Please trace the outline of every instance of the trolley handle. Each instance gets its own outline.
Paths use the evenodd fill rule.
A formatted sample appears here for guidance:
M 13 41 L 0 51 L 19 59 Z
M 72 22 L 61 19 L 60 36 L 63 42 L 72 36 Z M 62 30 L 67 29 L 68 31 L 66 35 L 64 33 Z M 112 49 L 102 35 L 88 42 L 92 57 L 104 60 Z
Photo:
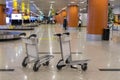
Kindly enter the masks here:
M 28 38 L 28 39 L 32 38 L 36 38 L 38 36 L 35 34 L 31 34 Z
M 53 35 L 60 37 L 63 35 L 60 33 L 56 34 Z
M 20 36 L 26 36 L 26 33 L 22 33 L 20 34 L 18 35 Z
M 56 36 L 61 37 L 63 35 L 70 35 L 70 33 L 68 32 L 64 33 L 53 34 Z
M 38 36 L 36 34 L 32 34 L 28 37 L 26 37 L 26 33 L 22 33 L 18 35 L 21 36 L 19 37 L 26 39 L 36 38 Z
M 62 34 L 69 35 L 71 34 L 68 32 Z
M 20 37 L 23 38 L 26 36 L 26 33 L 23 33 L 19 34 Z

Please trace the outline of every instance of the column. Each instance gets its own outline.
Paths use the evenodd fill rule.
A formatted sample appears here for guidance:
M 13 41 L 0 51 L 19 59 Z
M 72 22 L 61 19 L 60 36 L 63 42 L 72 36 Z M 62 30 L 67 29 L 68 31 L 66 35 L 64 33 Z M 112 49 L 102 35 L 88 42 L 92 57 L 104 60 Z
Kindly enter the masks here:
M 62 13 L 60 11 L 59 16 L 60 25 L 62 26 Z
M 88 19 L 87 34 L 87 39 L 90 40 L 102 40 L 103 29 L 106 28 L 107 28 L 108 14 L 108 0 L 88 0 Z
M 61 24 L 63 25 L 64 16 L 65 18 L 67 16 L 67 14 L 66 10 L 62 10 L 61 13 Z
M 55 16 L 56 23 L 60 24 L 59 23 L 59 15 L 58 14 L 56 15 Z
M 5 0 L 0 0 L 0 25 L 5 25 L 6 23 L 6 19 L 5 8 L 6 8 L 5 4 Z
M 77 29 L 75 28 L 79 26 L 78 25 L 79 13 L 79 9 L 78 5 L 74 5 L 70 4 L 72 5 L 68 5 L 67 10 L 67 17 L 68 25 L 68 29 Z

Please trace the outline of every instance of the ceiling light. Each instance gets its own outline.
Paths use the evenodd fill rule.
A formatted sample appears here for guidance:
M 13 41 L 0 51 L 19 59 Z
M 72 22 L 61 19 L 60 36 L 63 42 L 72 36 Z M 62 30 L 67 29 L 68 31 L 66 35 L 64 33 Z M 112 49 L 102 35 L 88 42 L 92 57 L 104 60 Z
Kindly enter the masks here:
M 72 1 L 69 3 L 73 4 L 76 3 Z
M 50 1 L 51 4 L 55 3 L 55 1 Z
M 64 7 L 64 8 L 61 9 L 64 10 L 68 7 Z
M 30 3 L 34 3 L 34 1 L 30 1 Z
M 79 2 L 81 3 L 85 3 L 85 1 L 81 1 L 83 2 Z
M 111 1 L 115 1 L 113 0 L 108 0 Z
M 86 8 L 83 8 L 84 11 Z
M 83 9 L 80 9 L 81 12 Z
M 111 5 L 114 6 L 114 4 Z

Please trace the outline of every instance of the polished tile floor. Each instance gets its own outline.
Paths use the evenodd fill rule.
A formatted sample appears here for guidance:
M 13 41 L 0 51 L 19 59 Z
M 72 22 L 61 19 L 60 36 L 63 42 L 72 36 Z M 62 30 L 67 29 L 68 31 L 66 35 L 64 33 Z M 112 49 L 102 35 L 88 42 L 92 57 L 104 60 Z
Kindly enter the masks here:
M 47 67 L 41 66 L 38 72 L 35 72 L 32 70 L 33 64 L 28 65 L 27 68 L 23 68 L 21 65 L 22 62 L 25 56 L 26 56 L 25 51 L 25 46 L 23 41 L 21 40 L 14 41 L 0 42 L 0 69 L 16 69 L 13 71 L 0 71 L 0 80 L 120 80 L 120 71 L 100 71 L 98 70 L 104 68 L 107 69 L 111 68 L 116 69 L 120 69 L 120 35 L 119 31 L 115 31 L 111 32 L 110 41 L 90 41 L 86 40 L 86 28 L 82 28 L 82 30 L 80 31 L 76 30 L 72 31 L 68 31 L 72 34 L 70 35 L 71 43 L 71 51 L 75 53 L 72 55 L 73 60 L 84 59 L 89 59 L 88 66 L 88 70 L 85 72 L 81 70 L 79 66 L 78 65 L 79 69 L 72 69 L 68 67 L 63 68 L 60 72 L 56 69 L 56 65 L 58 61 L 59 61 L 61 57 L 60 53 L 59 40 L 54 35 L 55 33 L 64 32 L 66 32 L 58 25 L 41 25 L 38 27 L 33 31 L 26 31 L 27 35 L 31 34 L 32 33 L 36 33 L 38 36 L 39 40 L 38 45 L 39 49 L 40 55 L 45 55 L 45 53 L 49 53 L 55 56 L 54 57 L 50 62 L 50 65 Z M 81 54 L 78 53 L 83 53 Z

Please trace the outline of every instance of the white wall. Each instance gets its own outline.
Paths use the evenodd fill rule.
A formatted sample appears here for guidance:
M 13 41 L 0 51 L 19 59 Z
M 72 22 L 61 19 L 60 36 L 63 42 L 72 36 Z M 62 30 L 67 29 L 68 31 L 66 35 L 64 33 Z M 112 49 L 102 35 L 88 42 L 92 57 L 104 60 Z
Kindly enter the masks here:
M 87 17 L 87 13 L 81 13 L 80 16 L 81 14 L 82 26 L 87 26 L 87 19 L 88 21 Z
M 116 7 L 118 8 L 114 8 L 113 11 L 114 14 L 120 14 L 120 7 Z

